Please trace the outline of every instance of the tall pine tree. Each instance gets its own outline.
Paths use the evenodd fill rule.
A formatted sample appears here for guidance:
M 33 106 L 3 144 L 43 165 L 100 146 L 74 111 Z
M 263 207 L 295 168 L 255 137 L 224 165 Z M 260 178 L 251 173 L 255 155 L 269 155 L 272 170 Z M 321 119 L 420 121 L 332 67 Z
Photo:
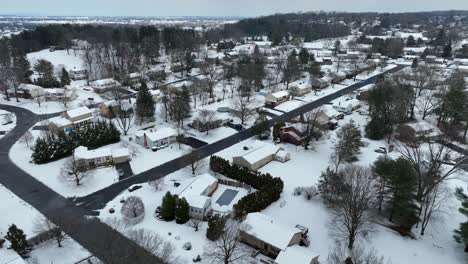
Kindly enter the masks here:
M 180 224 L 184 224 L 188 222 L 190 218 L 189 213 L 190 208 L 189 204 L 185 198 L 180 198 L 182 199 L 177 199 L 177 206 L 175 210 L 175 215 L 176 223 Z
M 60 83 L 62 87 L 68 85 L 70 85 L 71 82 L 70 77 L 68 71 L 64 68 L 62 68 L 62 71 L 60 77 Z
M 145 82 L 143 80 L 141 83 L 140 89 L 137 96 L 136 103 L 136 114 L 140 122 L 141 123 L 150 122 L 154 121 L 155 109 L 155 102 L 154 104 L 153 98 Z
M 163 198 L 160 211 L 160 215 L 163 220 L 168 221 L 173 221 L 175 218 L 176 198 L 177 197 L 173 196 L 170 192 L 167 192 L 165 196 Z

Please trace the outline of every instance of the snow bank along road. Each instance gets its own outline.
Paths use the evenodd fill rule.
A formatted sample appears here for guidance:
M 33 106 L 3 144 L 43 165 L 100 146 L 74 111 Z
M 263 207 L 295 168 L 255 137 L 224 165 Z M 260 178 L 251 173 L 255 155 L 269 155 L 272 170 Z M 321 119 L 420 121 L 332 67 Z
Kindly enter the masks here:
M 45 185 L 16 166 L 9 158 L 8 153 L 12 145 L 33 125 L 42 119 L 47 118 L 54 115 L 38 116 L 27 110 L 22 108 L 12 106 L 0 105 L 0 109 L 12 112 L 17 116 L 17 126 L 0 140 L 0 183 L 5 186 L 16 195 L 31 205 L 40 212 L 58 225 L 77 242 L 105 263 L 117 263 L 121 264 L 140 263 L 164 263 L 148 252 L 107 225 L 94 218 L 87 218 L 90 213 L 85 208 L 79 207 L 70 201 L 55 192 Z
M 75 201 L 80 205 L 89 210 L 98 210 L 103 208 L 107 203 L 113 199 L 124 190 L 132 185 L 146 182 L 151 179 L 161 178 L 176 171 L 188 166 L 193 158 L 189 158 L 185 155 L 144 172 L 116 183 L 108 187 L 84 197 L 79 198 Z M 355 91 L 362 87 L 376 82 L 378 78 L 387 74 L 396 72 L 408 66 L 406 65 L 397 65 L 396 67 L 340 90 L 332 94 L 323 97 L 284 114 L 273 118 L 267 122 L 270 127 L 279 122 L 286 122 L 302 114 L 310 111 L 334 100 L 344 95 Z M 255 135 L 256 126 L 247 129 L 208 145 L 195 150 L 195 155 L 200 159 L 208 157 L 220 151 L 251 137 Z

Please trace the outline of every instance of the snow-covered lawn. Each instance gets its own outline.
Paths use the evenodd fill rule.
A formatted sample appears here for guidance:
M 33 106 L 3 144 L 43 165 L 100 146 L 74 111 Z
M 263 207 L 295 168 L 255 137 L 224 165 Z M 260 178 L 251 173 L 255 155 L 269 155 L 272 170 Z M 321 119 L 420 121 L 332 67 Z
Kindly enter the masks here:
M 114 167 L 102 168 L 96 169 L 93 175 L 85 179 L 81 186 L 77 186 L 73 183 L 64 181 L 60 178 L 61 170 L 66 162 L 67 158 L 45 164 L 38 165 L 31 162 L 31 158 L 32 150 L 23 143 L 17 142 L 12 147 L 9 154 L 11 160 L 19 167 L 29 174 L 45 184 L 58 193 L 65 197 L 83 196 L 101 189 L 110 185 L 118 180 L 118 174 Z M 40 135 L 40 131 L 30 130 L 35 139 Z
M 32 252 L 30 257 L 27 261 L 32 264 L 38 263 L 41 264 L 57 263 L 64 264 L 73 264 L 90 256 L 92 254 L 85 249 L 75 241 L 71 239 L 68 239 L 62 242 L 62 247 L 58 247 L 54 241 L 48 241 L 36 246 Z
M 2 238 L 5 236 L 9 226 L 13 224 L 22 229 L 28 237 L 33 236 L 34 234 L 34 220 L 42 216 L 41 214 L 30 205 L 22 200 L 14 194 L 4 186 L 0 184 L 0 211 L 4 213 L 0 219 L 0 237 Z
M 12 129 L 16 126 L 16 116 L 12 113 L 2 110 L 0 110 L 0 138 L 2 138 L 4 136 Z M 11 121 L 11 123 L 9 122 L 6 121 Z
M 35 235 L 35 224 L 36 220 L 40 219 L 44 216 L 30 205 L 18 197 L 2 185 L 0 183 L 0 211 L 4 213 L 0 219 L 0 239 L 5 236 L 9 226 L 14 223 L 18 228 L 22 229 L 29 239 Z M 63 248 L 58 248 L 56 244 L 50 241 L 35 246 L 31 253 L 31 257 L 27 261 L 32 264 L 41 263 L 57 263 L 72 264 L 90 255 L 88 251 L 81 247 L 78 243 L 71 239 L 67 239 L 63 244 Z M 6 249 L 0 249 L 0 264 L 16 263 L 18 262 L 12 262 L 19 257 L 14 251 Z

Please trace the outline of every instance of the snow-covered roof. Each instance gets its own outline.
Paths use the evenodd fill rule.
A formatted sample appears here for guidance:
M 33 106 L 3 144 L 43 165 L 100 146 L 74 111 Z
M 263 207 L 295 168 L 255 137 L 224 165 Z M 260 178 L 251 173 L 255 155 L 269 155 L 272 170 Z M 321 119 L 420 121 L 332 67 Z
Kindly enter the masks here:
M 297 264 L 309 264 L 311 263 L 313 259 L 317 258 L 319 255 L 316 253 L 312 251 L 307 248 L 296 245 L 290 247 L 288 247 L 283 251 L 281 251 L 275 260 L 275 264 L 288 264 L 292 263 Z
M 89 160 L 97 158 L 112 156 L 112 152 L 110 148 L 103 148 L 92 150 L 88 150 L 87 147 L 82 146 L 78 146 L 74 151 L 74 156 L 75 160 L 81 160 L 79 159 Z
M 29 84 L 21 83 L 18 87 L 18 89 L 32 91 L 36 89 L 42 90 L 43 88 L 43 87 L 31 84 Z
M 190 205 L 190 206 L 199 208 L 203 208 L 207 201 L 211 198 L 205 195 L 204 196 L 204 192 L 211 186 L 217 182 L 217 179 L 212 176 L 208 174 L 203 174 L 196 177 L 178 196 L 185 198 Z
M 49 121 L 49 122 L 54 124 L 58 127 L 64 127 L 72 124 L 73 123 L 69 120 L 63 117 L 59 116 L 48 119 L 50 120 Z
M 259 161 L 267 157 L 268 156 L 276 154 L 280 149 L 281 148 L 272 144 L 267 143 L 262 146 L 253 150 L 242 156 L 245 160 L 251 164 L 254 164 Z
M 92 112 L 88 107 L 84 106 L 82 107 L 67 111 L 67 115 L 71 118 L 74 118 L 79 117 L 85 115 L 92 115 Z
M 133 79 L 136 78 L 140 78 L 141 76 L 141 74 L 137 72 L 133 72 L 135 73 L 130 73 L 129 76 L 129 78 Z
M 153 142 L 154 142 L 171 137 L 176 136 L 177 136 L 177 131 L 174 129 L 166 127 L 162 127 L 162 128 L 155 130 L 141 130 L 135 133 L 137 137 L 143 137 L 145 134 L 147 138 Z
M 130 156 L 129 150 L 126 148 L 116 148 L 118 149 L 113 149 L 111 150 L 112 156 L 113 158 L 126 157 Z
M 93 81 L 90 85 L 93 87 L 112 86 L 117 86 L 121 84 L 117 81 L 111 78 L 107 78 L 109 79 L 104 79 Z
M 246 225 L 244 232 L 275 247 L 284 250 L 286 249 L 296 233 L 301 232 L 298 228 L 290 228 L 278 223 L 272 218 L 268 216 L 258 212 L 248 214 L 246 218 L 243 223 Z M 288 263 L 294 263 L 293 261 Z

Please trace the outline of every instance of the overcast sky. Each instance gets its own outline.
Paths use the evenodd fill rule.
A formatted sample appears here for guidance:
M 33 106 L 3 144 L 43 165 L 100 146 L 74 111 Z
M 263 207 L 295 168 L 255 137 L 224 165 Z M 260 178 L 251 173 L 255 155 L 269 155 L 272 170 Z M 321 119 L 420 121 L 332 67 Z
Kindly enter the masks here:
M 391 12 L 412 11 L 445 10 L 453 9 L 462 10 L 468 10 L 468 0 L 1 0 L 0 14 L 45 15 L 81 15 L 94 16 L 98 15 L 105 16 L 253 16 L 264 15 L 281 12 L 326 10 L 341 11 L 370 11 Z

